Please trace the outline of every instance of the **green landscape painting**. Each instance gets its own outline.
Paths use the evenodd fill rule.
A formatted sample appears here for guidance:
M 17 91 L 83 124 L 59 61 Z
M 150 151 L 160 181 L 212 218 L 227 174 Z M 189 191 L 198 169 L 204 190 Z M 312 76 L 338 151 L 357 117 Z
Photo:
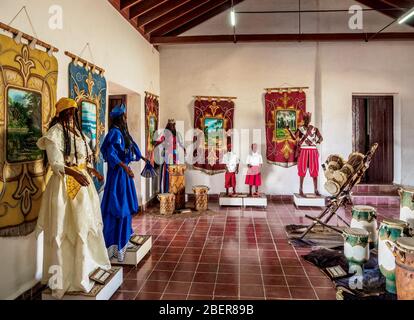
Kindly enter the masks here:
M 43 158 L 43 152 L 37 147 L 36 142 L 42 135 L 41 94 L 37 92 L 14 88 L 9 88 L 7 98 L 7 153 L 7 162 L 12 163 L 23 162 L 39 160 Z
M 224 123 L 223 119 L 211 118 L 206 118 L 204 124 L 204 129 L 205 139 L 206 145 L 210 146 L 221 147 L 222 145 L 221 136 L 222 132 L 221 132 L 224 128 Z
M 286 139 L 290 137 L 289 133 L 286 130 L 287 125 L 289 125 L 289 127 L 293 133 L 297 131 L 297 126 L 296 111 L 294 110 L 278 110 L 276 116 L 276 126 L 275 131 L 276 135 L 276 139 Z

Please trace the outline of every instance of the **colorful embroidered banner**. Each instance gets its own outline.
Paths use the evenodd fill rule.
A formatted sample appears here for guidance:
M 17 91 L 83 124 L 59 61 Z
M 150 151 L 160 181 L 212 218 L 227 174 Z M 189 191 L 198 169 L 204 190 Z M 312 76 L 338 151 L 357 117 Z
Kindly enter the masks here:
M 198 149 L 195 153 L 197 163 L 193 165 L 194 169 L 199 170 L 211 175 L 217 174 L 225 172 L 225 165 L 221 163 L 221 159 L 227 148 L 227 133 L 233 129 L 233 124 L 235 105 L 232 100 L 208 99 L 197 98 L 195 102 L 194 113 L 194 128 L 200 130 L 204 138 L 201 145 L 198 140 Z
M 47 130 L 47 126 L 50 121 L 56 100 L 56 89 L 58 70 L 58 64 L 56 58 L 41 50 L 35 49 L 30 49 L 28 45 L 16 43 L 14 39 L 4 35 L 0 35 L 0 236 L 22 236 L 31 233 L 35 227 L 41 202 L 41 197 L 46 185 L 47 171 L 44 165 L 44 153 L 37 148 L 36 142 Z
M 289 91 L 272 92 L 270 91 L 266 93 L 265 98 L 266 139 L 267 143 L 266 153 L 268 162 L 285 168 L 293 166 L 297 164 L 297 160 L 295 156 L 296 146 L 295 142 L 286 130 L 288 124 L 292 132 L 296 132 L 297 128 L 303 124 L 303 115 L 306 111 L 306 94 L 302 90 L 296 91 Z
M 69 64 L 69 86 L 70 98 L 73 98 L 78 103 L 80 114 L 79 112 L 83 133 L 90 138 L 90 146 L 94 154 L 95 167 L 103 176 L 104 172 L 104 161 L 100 151 L 100 147 L 103 142 L 105 131 L 106 98 L 107 86 L 105 78 L 102 74 L 98 74 L 90 69 L 73 62 Z M 94 183 L 98 192 L 103 191 L 104 183 L 100 182 L 94 176 Z
M 145 126 L 146 148 L 146 158 L 151 159 L 153 154 L 154 146 L 154 133 L 158 130 L 159 120 L 159 97 L 150 93 L 146 92 L 145 103 Z

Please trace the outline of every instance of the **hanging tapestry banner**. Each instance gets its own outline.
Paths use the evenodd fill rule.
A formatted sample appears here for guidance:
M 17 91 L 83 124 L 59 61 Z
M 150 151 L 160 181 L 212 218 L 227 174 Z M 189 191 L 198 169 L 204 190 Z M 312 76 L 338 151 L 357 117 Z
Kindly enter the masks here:
M 70 98 L 74 99 L 78 104 L 80 113 L 79 114 L 83 133 L 90 139 L 90 147 L 94 154 L 95 167 L 100 174 L 104 176 L 104 161 L 100 152 L 100 148 L 104 138 L 105 130 L 106 98 L 107 86 L 105 78 L 102 74 L 98 74 L 85 66 L 81 66 L 73 61 L 69 66 L 69 86 Z M 104 182 L 99 181 L 94 177 L 94 183 L 98 192 L 103 191 Z
M 145 103 L 145 126 L 146 148 L 146 159 L 152 159 L 153 152 L 154 148 L 154 133 L 158 130 L 159 120 L 159 98 L 156 96 L 146 92 Z
M 266 132 L 266 140 L 267 144 L 266 149 L 267 161 L 272 164 L 287 168 L 297 164 L 296 149 L 296 143 L 291 137 L 286 129 L 288 124 L 292 132 L 296 132 L 299 126 L 303 125 L 303 116 L 306 111 L 306 94 L 303 90 L 295 91 L 289 91 L 271 92 L 270 91 L 265 94 L 265 110 Z
M 37 147 L 36 142 L 47 130 L 56 101 L 56 92 L 58 69 L 58 63 L 56 58 L 41 50 L 31 48 L 26 44 L 18 43 L 13 39 L 4 35 L 0 35 L 0 236 L 23 236 L 32 232 L 35 227 L 41 202 L 41 198 L 47 182 L 47 171 L 44 165 L 45 154 Z
M 194 169 L 202 171 L 210 175 L 213 175 L 225 172 L 225 165 L 221 163 L 221 159 L 227 148 L 227 136 L 233 128 L 233 123 L 235 107 L 234 101 L 230 100 L 210 99 L 205 99 L 197 98 L 195 102 L 194 111 L 194 128 L 202 134 L 201 144 L 198 138 L 198 147 L 194 154 L 197 160 L 193 167 Z

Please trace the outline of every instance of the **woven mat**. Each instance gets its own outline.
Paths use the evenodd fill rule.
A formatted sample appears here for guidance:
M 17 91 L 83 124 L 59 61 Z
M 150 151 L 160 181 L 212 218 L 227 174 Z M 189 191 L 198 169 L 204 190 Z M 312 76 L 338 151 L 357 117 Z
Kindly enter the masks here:
M 144 215 L 148 215 L 161 218 L 170 219 L 178 219 L 193 218 L 197 218 L 203 216 L 213 216 L 221 214 L 222 216 L 222 213 L 208 209 L 207 211 L 197 211 L 191 208 L 187 208 L 184 210 L 189 210 L 192 212 L 187 212 L 183 213 L 177 212 L 171 215 L 164 215 L 160 214 L 160 209 L 157 205 L 157 207 L 152 207 L 144 211 Z
M 285 231 L 287 232 L 290 244 L 296 247 L 314 247 L 335 248 L 343 246 L 344 241 L 341 234 L 323 226 L 317 225 L 307 234 L 305 238 L 301 239 L 297 239 L 306 229 L 309 226 L 292 224 L 285 226 Z M 336 227 L 339 229 L 345 229 L 342 227 Z
M 338 279 L 332 278 L 326 268 L 338 266 L 338 265 L 342 267 L 344 271 L 348 273 L 349 269 L 347 260 L 343 254 L 342 250 L 336 250 L 323 248 L 321 249 L 315 250 L 306 255 L 302 256 L 304 260 L 319 268 L 321 272 L 325 274 L 334 284 L 337 290 L 337 298 L 343 300 L 395 300 L 397 295 L 387 293 L 385 289 L 385 278 L 381 273 L 378 266 L 378 259 L 377 250 L 375 249 L 370 251 L 370 259 L 364 266 L 364 271 L 362 281 L 362 289 L 355 288 L 355 285 L 351 288 L 350 284 L 356 284 L 352 274 Z

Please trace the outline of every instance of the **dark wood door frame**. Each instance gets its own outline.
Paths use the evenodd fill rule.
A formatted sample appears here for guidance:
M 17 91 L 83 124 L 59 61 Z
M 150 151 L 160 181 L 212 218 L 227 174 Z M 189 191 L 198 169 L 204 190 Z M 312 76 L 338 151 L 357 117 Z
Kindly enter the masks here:
M 354 95 L 352 108 L 353 112 L 353 151 L 362 152 L 367 152 L 370 147 L 373 143 L 379 143 L 379 149 L 367 173 L 362 182 L 368 183 L 391 184 L 394 182 L 394 114 L 395 110 L 394 101 L 394 96 L 390 95 Z

